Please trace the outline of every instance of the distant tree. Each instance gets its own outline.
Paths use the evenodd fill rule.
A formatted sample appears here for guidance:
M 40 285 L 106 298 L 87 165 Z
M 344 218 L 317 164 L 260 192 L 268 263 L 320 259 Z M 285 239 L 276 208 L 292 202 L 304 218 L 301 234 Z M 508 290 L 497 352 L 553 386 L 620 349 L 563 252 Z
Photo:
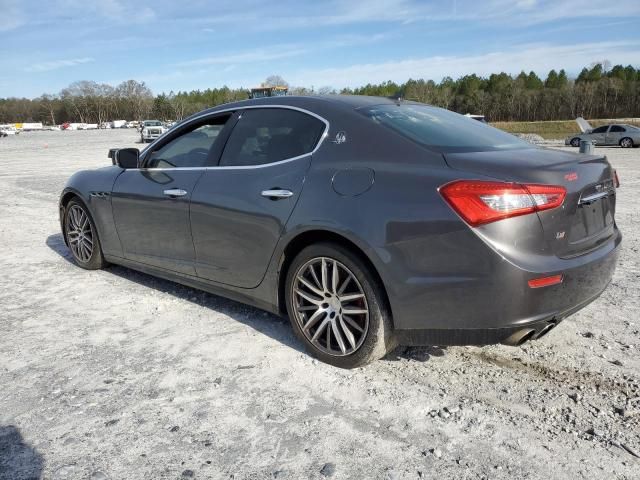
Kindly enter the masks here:
M 555 120 L 573 118 L 579 114 L 588 118 L 640 117 L 640 69 L 632 65 L 610 65 L 604 60 L 584 68 L 575 80 L 569 79 L 565 69 L 551 70 L 543 81 L 533 72 L 510 75 L 504 72 L 491 74 L 487 77 L 471 74 L 455 79 L 446 76 L 439 83 L 426 79 L 410 79 L 403 83 L 388 81 L 339 90 L 341 94 L 399 97 L 431 104 L 463 113 L 483 113 L 492 121 L 507 120 Z M 17 98 L 0 98 L 0 123 L 35 121 L 54 123 L 69 121 L 93 123 L 116 119 L 141 119 L 150 115 L 163 119 L 182 119 L 205 108 L 247 98 L 247 91 L 243 88 L 230 88 L 226 86 L 198 90 L 161 93 L 155 96 L 145 84 L 134 80 L 127 81 L 115 86 L 83 80 L 71 84 L 56 94 L 45 94 L 35 99 Z M 290 92 L 297 95 L 326 94 L 336 93 L 331 87 L 323 87 L 316 91 L 312 86 L 291 86 Z M 287 84 L 281 77 L 273 75 L 264 83 L 274 85 Z
M 56 95 L 48 94 L 43 94 L 39 99 L 35 99 L 40 103 L 42 111 L 46 114 L 48 123 L 50 121 L 51 125 L 56 125 L 56 112 L 59 108 L 59 100 Z
M 558 88 L 562 88 L 567 86 L 568 84 L 568 78 L 566 73 L 564 69 L 561 69 L 558 74 Z
M 151 91 L 144 82 L 138 82 L 134 80 L 127 80 L 118 85 L 115 90 L 117 96 L 126 109 L 127 117 L 139 121 L 149 113 L 152 107 L 153 95 Z
M 526 88 L 529 90 L 535 90 L 542 89 L 544 85 L 541 79 L 537 76 L 535 72 L 531 71 L 530 72 L 527 77 L 526 82 Z
M 318 89 L 318 94 L 321 95 L 332 95 L 336 94 L 336 90 L 333 88 L 329 86 L 323 86 Z
M 589 80 L 589 69 L 585 68 L 583 68 L 576 79 L 576 82 L 580 83 L 581 82 L 585 82 Z
M 271 75 L 267 77 L 263 83 L 263 86 L 267 87 L 278 86 L 289 86 L 288 82 L 287 82 L 279 75 Z

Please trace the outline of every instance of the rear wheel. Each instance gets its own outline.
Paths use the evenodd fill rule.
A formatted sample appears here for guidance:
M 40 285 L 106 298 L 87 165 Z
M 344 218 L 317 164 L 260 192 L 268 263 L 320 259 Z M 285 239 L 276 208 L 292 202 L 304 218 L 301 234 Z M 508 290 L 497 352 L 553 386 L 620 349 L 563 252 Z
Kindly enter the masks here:
M 106 263 L 103 256 L 96 228 L 94 223 L 86 207 L 78 200 L 72 199 L 68 204 L 65 210 L 64 217 L 64 234 L 66 238 L 68 246 L 77 265 L 83 268 L 91 270 L 103 268 Z
M 576 138 L 578 137 L 574 138 L 570 141 L 570 145 L 573 147 L 579 147 L 580 143 L 580 138 Z
M 325 362 L 343 368 L 353 368 L 364 365 L 383 356 L 394 347 L 392 336 L 391 320 L 382 288 L 369 268 L 359 257 L 340 245 L 331 243 L 310 245 L 297 255 L 288 270 L 285 289 L 287 308 L 294 331 L 303 342 L 310 353 Z
M 631 148 L 635 145 L 634 144 L 632 139 L 628 137 L 625 137 L 621 139 L 619 143 L 620 147 L 625 148 Z

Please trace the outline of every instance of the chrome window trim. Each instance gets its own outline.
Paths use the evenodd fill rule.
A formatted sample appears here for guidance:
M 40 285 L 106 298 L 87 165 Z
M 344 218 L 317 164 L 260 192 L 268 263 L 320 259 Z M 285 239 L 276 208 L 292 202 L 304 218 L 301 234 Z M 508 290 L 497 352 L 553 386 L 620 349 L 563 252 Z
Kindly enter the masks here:
M 299 107 L 284 105 L 254 105 L 249 106 L 230 108 L 201 114 L 188 121 L 185 125 L 194 123 L 206 117 L 224 113 L 253 109 L 278 108 L 287 109 L 301 112 L 316 118 L 325 124 L 325 128 L 321 136 L 314 149 L 310 152 L 294 157 L 289 158 L 274 162 L 258 165 L 226 166 L 184 167 L 150 168 L 144 168 L 126 169 L 133 171 L 186 171 L 234 169 L 235 170 L 264 168 L 294 161 L 314 154 L 321 146 L 328 135 L 330 127 L 330 122 L 316 113 L 310 111 Z M 142 153 L 146 154 L 162 137 L 161 136 L 145 148 Z

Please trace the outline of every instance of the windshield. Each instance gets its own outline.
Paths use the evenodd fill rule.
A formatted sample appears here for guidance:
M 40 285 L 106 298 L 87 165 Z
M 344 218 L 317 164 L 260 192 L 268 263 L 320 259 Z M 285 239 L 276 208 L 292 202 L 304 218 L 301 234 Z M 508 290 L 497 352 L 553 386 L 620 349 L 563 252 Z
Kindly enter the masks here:
M 158 126 L 162 126 L 162 123 L 159 121 L 146 121 L 145 123 L 144 121 L 144 126 L 151 126 L 153 127 Z
M 394 105 L 385 104 L 358 110 L 375 122 L 397 132 L 411 140 L 435 150 L 445 152 L 488 151 L 534 148 L 532 145 L 514 136 L 471 118 L 440 108 L 423 105 L 408 104 Z

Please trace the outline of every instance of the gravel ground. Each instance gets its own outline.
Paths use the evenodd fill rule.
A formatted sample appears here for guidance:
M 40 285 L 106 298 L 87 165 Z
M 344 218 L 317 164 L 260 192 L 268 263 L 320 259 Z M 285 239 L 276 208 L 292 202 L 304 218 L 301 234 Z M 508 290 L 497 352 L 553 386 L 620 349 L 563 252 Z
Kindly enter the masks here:
M 613 282 L 599 300 L 565 321 L 544 339 L 521 346 L 404 348 L 367 367 L 347 372 L 319 363 L 305 354 L 285 320 L 244 305 L 115 266 L 102 271 L 87 272 L 74 266 L 58 230 L 57 200 L 67 176 L 80 169 L 107 165 L 109 147 L 136 145 L 135 131 L 36 132 L 0 140 L 0 423 L 0 479 L 166 479 L 187 478 L 280 479 L 327 478 L 408 479 L 423 478 L 494 479 L 640 478 L 640 253 L 640 211 L 635 204 L 640 193 L 640 149 L 602 148 L 621 176 L 617 220 L 625 236 L 620 261 Z

